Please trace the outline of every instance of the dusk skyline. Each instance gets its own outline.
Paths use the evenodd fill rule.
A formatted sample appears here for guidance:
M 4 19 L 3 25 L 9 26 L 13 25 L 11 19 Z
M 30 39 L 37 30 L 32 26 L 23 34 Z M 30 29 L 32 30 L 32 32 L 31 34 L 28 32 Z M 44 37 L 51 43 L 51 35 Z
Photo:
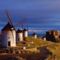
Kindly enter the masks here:
M 17 25 L 18 22 L 22 23 L 21 22 L 21 21 L 25 24 L 27 24 L 30 30 L 34 30 L 37 31 L 37 30 L 41 32 L 42 31 L 50 30 L 55 29 L 56 30 L 60 30 L 60 0 L 0 0 L 0 25 L 1 29 L 4 27 L 7 22 L 7 18 L 8 19 L 6 15 L 5 10 L 8 10 L 11 16 L 15 27 L 19 27 L 20 25 L 19 24 Z

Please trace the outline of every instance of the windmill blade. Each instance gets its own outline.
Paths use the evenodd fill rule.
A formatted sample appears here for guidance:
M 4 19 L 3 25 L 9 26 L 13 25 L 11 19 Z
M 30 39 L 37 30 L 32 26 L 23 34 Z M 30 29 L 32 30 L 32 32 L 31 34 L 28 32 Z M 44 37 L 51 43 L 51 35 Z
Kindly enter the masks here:
M 8 19 L 8 22 L 12 25 L 13 25 L 12 21 L 12 17 L 10 15 L 8 11 L 5 12 Z
M 6 11 L 7 19 L 8 17 L 8 21 L 13 27 L 12 18 L 9 13 L 10 12 Z M 13 31 L 11 31 L 11 32 L 14 40 L 14 36 Z

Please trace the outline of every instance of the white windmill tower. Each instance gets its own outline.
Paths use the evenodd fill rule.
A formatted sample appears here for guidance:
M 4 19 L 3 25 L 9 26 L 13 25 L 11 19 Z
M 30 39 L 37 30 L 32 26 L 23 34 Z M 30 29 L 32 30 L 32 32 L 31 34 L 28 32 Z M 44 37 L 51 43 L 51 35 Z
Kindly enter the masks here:
M 23 30 L 18 29 L 16 33 L 17 35 L 16 34 L 17 38 L 16 36 L 17 42 L 22 42 L 23 40 Z
M 28 27 L 27 22 L 25 17 L 22 21 L 23 22 L 22 25 L 25 26 L 26 24 L 27 28 L 23 28 L 23 34 L 24 40 L 27 36 L 28 38 Z
M 37 38 L 37 34 L 35 33 L 33 33 L 32 36 L 36 39 Z
M 16 27 L 18 24 L 19 28 L 16 32 L 16 39 L 17 43 L 20 42 L 24 41 L 23 40 L 23 26 L 22 21 L 18 21 L 20 22 L 16 22 Z
M 8 13 L 7 11 L 6 14 L 8 18 L 8 22 L 4 28 L 2 30 L 2 46 L 5 47 L 16 47 L 16 31 L 12 23 L 11 18 Z
M 28 31 L 29 30 L 25 29 L 23 31 L 23 36 L 24 38 L 28 37 Z
M 17 30 L 17 36 L 16 34 L 17 38 L 17 41 L 22 41 L 26 38 L 24 37 L 28 37 L 28 30 L 26 29 L 24 29 L 26 22 L 26 20 L 24 19 L 20 21 L 17 23 L 17 24 L 21 26 L 21 27 L 22 28 Z

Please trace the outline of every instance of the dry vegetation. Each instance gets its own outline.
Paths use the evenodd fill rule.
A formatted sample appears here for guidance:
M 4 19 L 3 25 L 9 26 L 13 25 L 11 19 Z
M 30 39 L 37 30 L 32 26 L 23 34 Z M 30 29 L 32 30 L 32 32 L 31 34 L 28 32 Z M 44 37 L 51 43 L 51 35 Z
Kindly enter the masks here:
M 26 38 L 27 43 L 26 41 L 26 47 L 29 48 L 29 51 L 33 50 L 32 51 L 34 50 L 31 48 L 35 47 L 33 48 L 39 48 L 45 46 L 46 46 L 49 51 L 52 52 L 52 56 L 47 57 L 50 58 L 50 59 L 55 57 L 57 59 L 55 60 L 60 60 L 60 43 L 56 43 L 48 41 L 44 41 L 40 38 L 34 39 L 33 37 L 30 37 Z M 33 42 L 33 44 L 31 43 L 29 42 Z
M 0 60 L 9 60 L 9 59 L 12 60 L 60 60 L 60 43 L 56 43 L 48 41 L 44 41 L 40 38 L 34 39 L 33 37 L 30 37 L 26 38 L 26 39 L 24 43 L 18 43 L 17 46 L 18 48 L 15 49 L 15 53 L 11 52 L 7 53 L 8 54 L 2 54 L 1 52 L 0 56 Z M 26 49 L 22 50 L 24 49 L 21 47 L 26 47 Z M 9 50 L 11 51 L 11 49 Z M 14 52 L 14 49 L 13 50 Z M 3 59 L 1 59 L 1 58 L 2 58 Z

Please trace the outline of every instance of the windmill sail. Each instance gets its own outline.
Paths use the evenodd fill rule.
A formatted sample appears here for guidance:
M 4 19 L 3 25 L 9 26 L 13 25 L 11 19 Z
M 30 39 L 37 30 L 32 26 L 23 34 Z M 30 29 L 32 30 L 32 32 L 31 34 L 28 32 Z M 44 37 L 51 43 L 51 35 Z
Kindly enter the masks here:
M 8 22 L 12 27 L 13 29 L 14 27 L 12 22 L 12 18 L 9 14 L 8 11 L 6 11 L 7 19 L 8 17 Z M 14 35 L 12 30 L 11 32 L 13 37 L 13 41 L 14 39 Z
M 8 17 L 8 22 L 12 25 L 13 25 L 12 21 L 12 17 L 9 15 L 8 11 L 6 11 L 7 19 Z

